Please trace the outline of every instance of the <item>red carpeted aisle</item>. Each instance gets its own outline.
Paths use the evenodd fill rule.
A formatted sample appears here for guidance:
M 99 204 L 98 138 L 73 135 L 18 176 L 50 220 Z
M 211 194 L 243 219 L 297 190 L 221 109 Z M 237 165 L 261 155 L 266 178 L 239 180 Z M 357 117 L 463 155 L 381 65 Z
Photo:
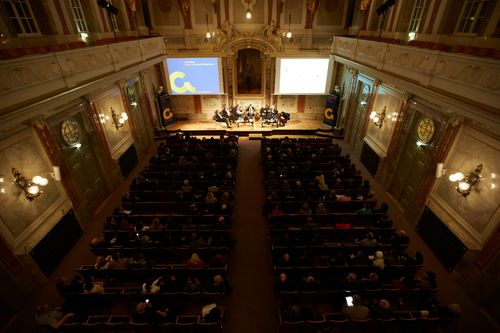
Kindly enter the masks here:
M 234 222 L 232 226 L 232 236 L 236 242 L 231 254 L 229 273 L 233 290 L 228 298 L 225 325 L 225 332 L 250 333 L 259 333 L 276 332 L 277 319 L 273 289 L 273 280 L 272 263 L 267 221 L 261 216 L 261 209 L 264 202 L 264 192 L 260 159 L 260 140 L 253 141 L 242 137 L 240 144 L 237 173 Z

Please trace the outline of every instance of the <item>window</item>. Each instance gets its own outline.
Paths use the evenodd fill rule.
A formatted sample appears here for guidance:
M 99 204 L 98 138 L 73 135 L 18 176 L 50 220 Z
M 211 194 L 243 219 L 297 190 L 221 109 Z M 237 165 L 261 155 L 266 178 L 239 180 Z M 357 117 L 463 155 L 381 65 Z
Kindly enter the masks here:
M 70 0 L 70 5 L 73 12 L 75 24 L 77 29 L 79 33 L 82 32 L 86 32 L 88 31 L 84 15 L 80 1 L 81 0 Z
M 7 14 L 18 36 L 40 35 L 38 26 L 33 14 L 29 1 L 30 0 L 3 0 L 4 5 Z
M 456 33 L 479 33 L 484 21 L 488 14 L 491 6 L 491 0 L 466 0 L 464 3 L 458 22 L 456 29 Z
M 408 31 L 413 32 L 420 32 L 421 27 L 423 19 L 423 15 L 427 2 L 427 0 L 416 0 L 415 3 L 412 13 L 411 17 Z

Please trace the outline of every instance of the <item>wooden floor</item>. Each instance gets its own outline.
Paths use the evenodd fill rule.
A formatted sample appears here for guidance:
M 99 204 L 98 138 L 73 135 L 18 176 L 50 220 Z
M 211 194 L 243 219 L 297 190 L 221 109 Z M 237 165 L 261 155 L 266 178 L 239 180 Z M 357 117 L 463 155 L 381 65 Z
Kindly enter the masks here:
M 296 120 L 292 119 L 287 122 L 285 126 L 276 126 L 262 123 L 261 121 L 257 121 L 253 124 L 249 123 L 236 124 L 232 124 L 230 129 L 227 127 L 226 123 L 216 122 L 212 120 L 186 121 L 176 121 L 171 125 L 164 129 L 168 131 L 190 131 L 203 133 L 218 132 L 224 131 L 230 133 L 243 136 L 247 136 L 252 133 L 261 134 L 265 136 L 269 135 L 292 134 L 301 132 L 301 134 L 312 134 L 316 131 L 325 132 L 331 132 L 332 128 L 322 123 L 322 120 Z

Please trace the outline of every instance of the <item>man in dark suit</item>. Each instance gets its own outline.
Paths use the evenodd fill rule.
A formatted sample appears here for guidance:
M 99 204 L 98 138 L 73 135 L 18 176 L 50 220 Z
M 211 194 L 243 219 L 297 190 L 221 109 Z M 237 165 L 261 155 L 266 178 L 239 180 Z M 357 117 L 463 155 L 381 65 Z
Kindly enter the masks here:
M 228 128 L 231 128 L 230 122 L 229 118 L 223 116 L 222 112 L 218 110 L 215 111 L 214 119 L 215 121 L 220 122 L 224 122 L 226 123 Z

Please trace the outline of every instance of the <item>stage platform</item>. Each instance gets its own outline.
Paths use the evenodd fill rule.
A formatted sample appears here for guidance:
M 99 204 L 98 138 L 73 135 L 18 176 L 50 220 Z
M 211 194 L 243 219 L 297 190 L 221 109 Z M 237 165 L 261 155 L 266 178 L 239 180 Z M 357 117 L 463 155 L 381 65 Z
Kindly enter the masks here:
M 176 121 L 171 125 L 162 129 L 157 130 L 157 137 L 160 138 L 166 135 L 181 132 L 189 132 L 193 135 L 206 135 L 235 134 L 239 136 L 245 136 L 254 139 L 260 137 L 264 137 L 276 135 L 314 135 L 338 138 L 343 138 L 343 130 L 333 129 L 323 123 L 322 120 L 296 120 L 290 119 L 285 126 L 279 126 L 266 124 L 262 125 L 261 121 L 256 121 L 253 125 L 250 123 L 245 123 L 237 125 L 233 123 L 231 128 L 227 128 L 226 123 L 204 120 L 180 121 Z

